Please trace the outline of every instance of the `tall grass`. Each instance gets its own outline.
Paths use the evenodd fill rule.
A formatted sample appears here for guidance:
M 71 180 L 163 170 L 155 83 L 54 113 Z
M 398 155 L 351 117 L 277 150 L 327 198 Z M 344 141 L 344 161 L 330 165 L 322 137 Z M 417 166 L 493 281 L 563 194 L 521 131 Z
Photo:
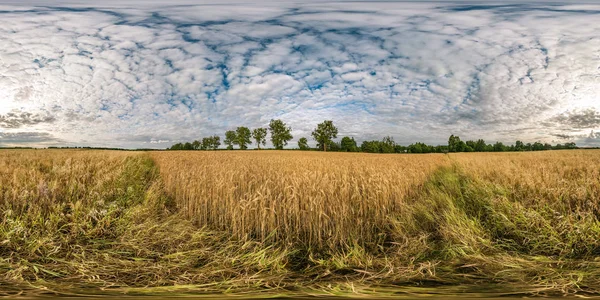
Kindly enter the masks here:
M 269 151 L 265 152 L 167 152 L 153 153 L 154 158 L 160 168 L 166 189 L 176 200 L 178 207 L 199 224 L 227 231 L 240 238 L 266 239 L 308 247 L 336 247 L 342 244 L 371 244 L 383 238 L 388 226 L 388 218 L 394 214 L 409 192 L 417 188 L 436 168 L 450 162 L 444 155 L 397 156 L 328 153 Z
M 25 151 L 0 151 L 0 296 L 24 289 L 78 293 L 237 292 L 295 292 L 359 294 L 373 290 L 392 295 L 399 290 L 415 292 L 414 286 L 444 285 L 446 293 L 494 288 L 501 293 L 547 294 L 600 293 L 600 217 L 598 213 L 600 151 L 554 151 L 530 153 L 467 153 L 444 155 L 383 155 L 276 151 L 222 152 L 161 152 L 143 153 L 100 151 L 29 150 Z

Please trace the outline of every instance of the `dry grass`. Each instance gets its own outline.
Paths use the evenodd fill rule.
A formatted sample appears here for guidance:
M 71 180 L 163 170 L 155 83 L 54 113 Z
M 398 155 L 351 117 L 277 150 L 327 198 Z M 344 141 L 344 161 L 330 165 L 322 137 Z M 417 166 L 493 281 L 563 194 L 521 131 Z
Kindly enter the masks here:
M 400 290 L 413 292 L 412 285 L 445 284 L 444 291 L 454 292 L 501 287 L 499 293 L 547 294 L 600 293 L 600 217 L 598 209 L 600 190 L 600 151 L 553 151 L 530 153 L 472 153 L 441 155 L 382 155 L 277 151 L 159 152 L 145 153 L 102 151 L 28 150 L 4 151 L 0 152 L 0 296 L 22 289 L 84 293 L 126 292 L 131 293 L 215 292 L 256 293 L 311 293 L 368 295 L 373 287 L 389 296 Z

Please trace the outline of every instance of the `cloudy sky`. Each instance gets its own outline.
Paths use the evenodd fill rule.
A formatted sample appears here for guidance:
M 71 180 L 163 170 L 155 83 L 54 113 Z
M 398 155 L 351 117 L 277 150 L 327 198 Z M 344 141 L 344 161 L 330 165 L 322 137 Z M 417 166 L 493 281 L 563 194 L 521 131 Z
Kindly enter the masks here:
M 174 143 L 223 133 L 238 126 L 266 127 L 270 119 L 282 119 L 293 128 L 293 146 L 299 137 L 308 137 L 318 122 L 329 119 L 339 126 L 340 134 L 354 137 L 359 141 L 391 135 L 402 145 L 418 141 L 443 145 L 451 133 L 463 138 L 512 143 L 517 139 L 555 143 L 574 141 L 581 146 L 600 146 L 600 6 L 593 2 L 531 3 L 454 2 L 262 1 L 256 3 L 209 1 L 0 1 L 0 146 L 86 145 L 90 146 L 164 148 Z

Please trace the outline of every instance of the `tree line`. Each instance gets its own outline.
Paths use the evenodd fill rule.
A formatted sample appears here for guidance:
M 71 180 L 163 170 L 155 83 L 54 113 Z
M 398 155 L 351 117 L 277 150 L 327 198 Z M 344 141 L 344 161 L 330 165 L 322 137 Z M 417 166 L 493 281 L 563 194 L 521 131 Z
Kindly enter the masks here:
M 434 146 L 419 142 L 405 146 L 397 144 L 392 137 L 387 136 L 380 140 L 363 141 L 360 147 L 353 137 L 343 136 L 339 142 L 334 141 L 338 134 L 338 129 L 331 120 L 327 120 L 317 125 L 311 134 L 312 138 L 317 142 L 317 147 L 314 149 L 309 146 L 307 137 L 301 137 L 298 141 L 298 150 L 314 150 L 344 152 L 389 153 L 437 153 L 460 152 L 494 152 L 517 151 L 534 151 L 568 149 L 578 149 L 574 142 L 554 145 L 538 142 L 526 144 L 518 139 L 513 145 L 506 145 L 501 142 L 497 142 L 493 144 L 487 144 L 483 139 L 462 141 L 459 136 L 451 135 L 448 140 L 448 144 Z M 236 147 L 241 150 L 245 150 L 254 142 L 259 150 L 266 145 L 267 133 L 270 133 L 270 139 L 275 149 L 283 149 L 293 137 L 291 133 L 292 128 L 281 120 L 271 120 L 267 128 L 256 128 L 252 130 L 247 127 L 238 127 L 234 130 L 225 131 L 225 138 L 223 142 L 228 150 L 232 150 Z M 214 135 L 190 142 L 175 144 L 166 150 L 217 150 L 221 144 L 219 136 Z

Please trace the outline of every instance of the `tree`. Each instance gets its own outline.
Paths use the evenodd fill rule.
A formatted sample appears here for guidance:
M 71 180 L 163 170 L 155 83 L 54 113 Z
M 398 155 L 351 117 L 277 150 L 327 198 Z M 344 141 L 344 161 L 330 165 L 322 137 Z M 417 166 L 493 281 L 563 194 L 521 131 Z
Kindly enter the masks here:
M 493 151 L 498 152 L 506 151 L 505 150 L 505 146 L 500 142 L 496 142 L 493 147 Z
M 327 145 L 331 142 L 333 138 L 337 138 L 338 130 L 333 124 L 332 120 L 327 120 L 317 125 L 317 127 L 312 133 L 313 138 L 317 141 L 318 147 L 323 149 L 323 151 L 327 152 Z
M 226 131 L 225 135 L 224 144 L 226 144 L 228 150 L 232 150 L 233 149 L 233 145 L 236 141 L 237 138 L 236 133 L 235 131 L 231 130 L 227 131 Z
M 395 146 L 396 144 L 392 137 L 388 136 L 387 136 L 383 138 L 379 146 L 379 149 L 381 153 L 394 153 L 395 151 Z
M 260 150 L 260 147 L 261 143 L 264 147 L 266 145 L 266 141 L 267 129 L 265 128 L 257 128 L 253 130 L 252 135 L 253 139 L 255 140 L 259 150 Z
M 329 149 L 329 151 L 340 151 L 341 149 L 341 148 L 340 144 L 333 141 L 330 141 L 327 146 L 327 149 Z
M 241 150 L 245 150 L 247 149 L 247 145 L 252 143 L 251 138 L 251 132 L 249 128 L 245 127 L 237 127 L 236 132 L 236 139 L 234 140 L 234 144 L 237 144 Z
M 202 138 L 201 145 L 201 150 L 208 150 L 210 147 L 210 142 L 209 138 L 205 137 L 206 138 Z
M 307 138 L 303 137 L 298 140 L 298 146 L 300 150 L 308 150 L 311 148 L 308 145 L 308 143 Z
M 220 141 L 220 137 L 215 135 L 216 136 L 206 137 L 202 139 L 201 148 L 204 150 L 215 150 L 221 145 Z
M 351 138 L 347 136 L 346 136 L 341 139 L 340 148 L 342 152 L 357 152 L 358 150 L 357 144 L 353 137 Z
M 403 153 L 407 151 L 408 149 L 409 148 L 401 145 L 396 144 L 398 145 L 395 146 L 395 153 Z
M 478 152 L 484 152 L 486 147 L 486 144 L 484 140 L 482 139 L 478 139 L 475 143 L 475 145 L 474 150 Z
M 183 147 L 183 150 L 193 150 L 193 146 L 190 142 L 186 142 Z
M 424 144 L 420 143 L 416 143 L 408 146 L 408 149 L 409 153 L 425 153 L 423 147 Z
M 199 150 L 201 147 L 201 142 L 197 140 L 195 140 L 192 144 L 194 150 Z
M 524 145 L 522 141 L 518 140 L 515 143 L 515 151 L 523 151 L 524 149 Z
M 462 149 L 461 145 L 462 141 L 461 141 L 459 136 L 450 135 L 448 142 L 449 151 L 452 152 L 460 152 Z
M 363 142 L 361 145 L 361 151 L 369 153 L 379 153 L 380 145 L 380 141 L 363 141 Z
M 183 150 L 183 144 L 181 143 L 177 143 L 173 145 L 168 149 L 173 150 Z
M 212 137 L 211 138 L 211 146 L 212 150 L 216 150 L 221 145 L 220 138 L 220 137 L 216 135 Z
M 470 152 L 475 151 L 476 147 L 476 142 L 475 142 L 471 140 L 465 142 L 467 149 L 471 148 L 469 149 L 471 150 L 466 152 Z
M 269 130 L 271 134 L 271 140 L 273 144 L 276 149 L 283 149 L 283 147 L 287 145 L 288 141 L 294 137 L 291 134 L 291 127 L 289 127 L 282 121 L 278 119 L 276 120 L 271 119 L 269 126 Z
M 535 142 L 532 146 L 533 150 L 535 151 L 539 151 L 544 150 L 544 146 L 543 144 L 539 142 Z

